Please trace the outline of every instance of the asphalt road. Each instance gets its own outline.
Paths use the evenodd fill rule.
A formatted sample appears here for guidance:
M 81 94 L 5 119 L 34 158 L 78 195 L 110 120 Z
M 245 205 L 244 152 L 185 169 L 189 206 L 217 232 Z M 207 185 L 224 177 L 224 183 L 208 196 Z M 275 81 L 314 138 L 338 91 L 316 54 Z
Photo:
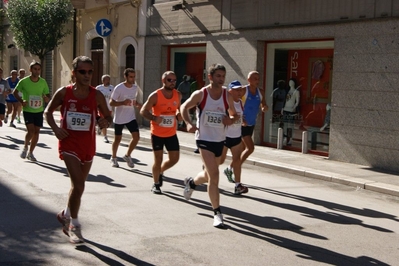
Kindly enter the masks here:
M 47 126 L 43 129 L 35 155 L 39 162 L 32 163 L 19 157 L 25 132 L 22 124 L 16 129 L 3 126 L 0 131 L 0 265 L 330 265 L 399 265 L 399 207 L 399 198 L 272 170 L 246 165 L 243 171 L 243 182 L 249 186 L 249 193 L 243 196 L 233 196 L 233 187 L 222 174 L 220 181 L 221 203 L 226 225 L 225 230 L 212 228 L 213 217 L 205 186 L 199 186 L 188 203 L 183 197 L 183 179 L 187 176 L 193 176 L 202 168 L 199 155 L 183 151 L 179 163 L 167 172 L 162 195 L 155 195 L 150 192 L 152 181 L 151 177 L 152 153 L 147 143 L 141 142 L 133 153 L 136 165 L 134 169 L 128 168 L 121 158 L 126 150 L 126 144 L 122 144 L 118 151 L 120 168 L 112 168 L 109 162 L 111 145 L 102 142 L 102 138 L 98 137 L 97 155 L 87 182 L 79 217 L 86 243 L 78 246 L 69 243 L 54 215 L 65 206 L 70 183 L 63 162 L 58 159 L 56 139 Z

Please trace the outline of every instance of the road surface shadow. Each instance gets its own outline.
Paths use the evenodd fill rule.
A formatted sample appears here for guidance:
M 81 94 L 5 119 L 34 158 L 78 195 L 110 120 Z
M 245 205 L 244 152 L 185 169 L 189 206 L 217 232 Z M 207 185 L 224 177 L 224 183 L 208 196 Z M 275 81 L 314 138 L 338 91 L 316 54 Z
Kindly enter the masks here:
M 87 239 L 85 239 L 86 245 L 85 244 L 76 246 L 76 249 L 83 252 L 89 253 L 98 258 L 99 260 L 108 265 L 127 265 L 125 264 L 127 263 L 130 265 L 137 265 L 150 266 L 154 265 L 141 260 L 136 258 L 135 257 L 130 255 L 123 251 L 112 248 L 108 246 L 103 245 Z M 86 244 L 92 245 L 93 246 L 102 250 L 106 252 L 111 253 L 118 257 L 126 262 L 125 263 L 121 263 L 115 260 L 97 252 Z
M 243 211 L 223 206 L 222 209 L 224 215 L 225 227 L 228 229 L 249 237 L 253 237 L 262 240 L 279 247 L 291 250 L 300 258 L 328 264 L 339 265 L 389 265 L 374 258 L 365 256 L 353 257 L 329 250 L 325 248 L 287 238 L 258 229 L 265 228 L 287 230 L 306 236 L 318 239 L 329 240 L 322 236 L 306 232 L 300 232 L 304 228 L 275 217 L 260 216 Z M 186 201 L 183 197 L 172 192 L 164 192 L 164 195 L 175 200 L 187 203 L 202 209 L 207 210 L 207 214 L 199 213 L 199 215 L 208 217 L 213 220 L 213 215 L 208 213 L 212 211 L 209 203 L 198 199 L 193 199 Z

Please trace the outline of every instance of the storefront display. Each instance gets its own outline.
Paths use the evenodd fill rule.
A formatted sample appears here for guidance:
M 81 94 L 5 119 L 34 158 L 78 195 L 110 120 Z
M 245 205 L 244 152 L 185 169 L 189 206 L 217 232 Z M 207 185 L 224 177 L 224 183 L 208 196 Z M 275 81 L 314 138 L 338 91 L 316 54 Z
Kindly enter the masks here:
M 310 152 L 320 152 L 328 154 L 329 136 L 329 126 L 331 105 L 329 104 L 331 100 L 332 77 L 333 61 L 333 51 L 332 42 L 328 42 L 332 48 L 329 48 L 325 41 L 320 41 L 320 48 L 317 48 L 317 42 L 305 43 L 274 43 L 268 46 L 267 56 L 272 58 L 267 60 L 266 80 L 267 88 L 266 95 L 269 95 L 268 103 L 273 111 L 266 115 L 264 121 L 264 143 L 269 146 L 273 146 L 277 145 L 277 136 L 278 128 L 283 128 L 283 148 L 301 151 L 303 131 L 308 131 L 308 141 Z M 273 77 L 273 89 L 269 89 L 271 83 L 269 78 Z

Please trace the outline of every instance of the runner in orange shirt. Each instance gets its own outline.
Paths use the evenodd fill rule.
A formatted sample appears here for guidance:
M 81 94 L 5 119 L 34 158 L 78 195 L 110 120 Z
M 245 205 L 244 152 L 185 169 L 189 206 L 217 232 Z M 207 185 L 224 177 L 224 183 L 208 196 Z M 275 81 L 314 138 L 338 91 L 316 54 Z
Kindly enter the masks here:
M 175 89 L 176 81 L 176 77 L 175 73 L 171 71 L 167 71 L 162 76 L 163 87 L 160 88 L 150 94 L 147 100 L 142 107 L 140 112 L 143 117 L 151 121 L 151 139 L 154 156 L 154 163 L 152 169 L 154 184 L 151 190 L 154 194 L 162 194 L 161 188 L 163 181 L 163 173 L 177 163 L 179 159 L 179 143 L 176 132 L 177 128 L 176 120 L 183 121 L 179 111 L 182 94 Z M 164 145 L 168 153 L 168 159 L 163 162 L 163 151 Z

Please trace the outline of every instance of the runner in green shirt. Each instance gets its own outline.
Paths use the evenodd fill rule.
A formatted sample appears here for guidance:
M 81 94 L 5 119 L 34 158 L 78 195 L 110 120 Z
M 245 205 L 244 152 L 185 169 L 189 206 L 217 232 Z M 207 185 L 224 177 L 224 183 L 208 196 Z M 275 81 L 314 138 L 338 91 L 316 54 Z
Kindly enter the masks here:
M 23 114 L 25 123 L 27 130 L 24 143 L 24 147 L 20 155 L 20 157 L 24 159 L 26 158 L 31 161 L 35 162 L 36 158 L 34 157 L 33 152 L 37 144 L 39 137 L 40 128 L 43 127 L 43 121 L 44 103 L 48 103 L 50 99 L 49 88 L 45 79 L 40 77 L 41 65 L 39 62 L 33 61 L 30 65 L 30 69 L 31 75 L 20 80 L 13 92 L 13 94 L 18 101 L 23 105 Z M 22 94 L 22 98 L 18 95 L 20 91 Z M 29 153 L 28 150 L 28 146 L 30 142 Z

